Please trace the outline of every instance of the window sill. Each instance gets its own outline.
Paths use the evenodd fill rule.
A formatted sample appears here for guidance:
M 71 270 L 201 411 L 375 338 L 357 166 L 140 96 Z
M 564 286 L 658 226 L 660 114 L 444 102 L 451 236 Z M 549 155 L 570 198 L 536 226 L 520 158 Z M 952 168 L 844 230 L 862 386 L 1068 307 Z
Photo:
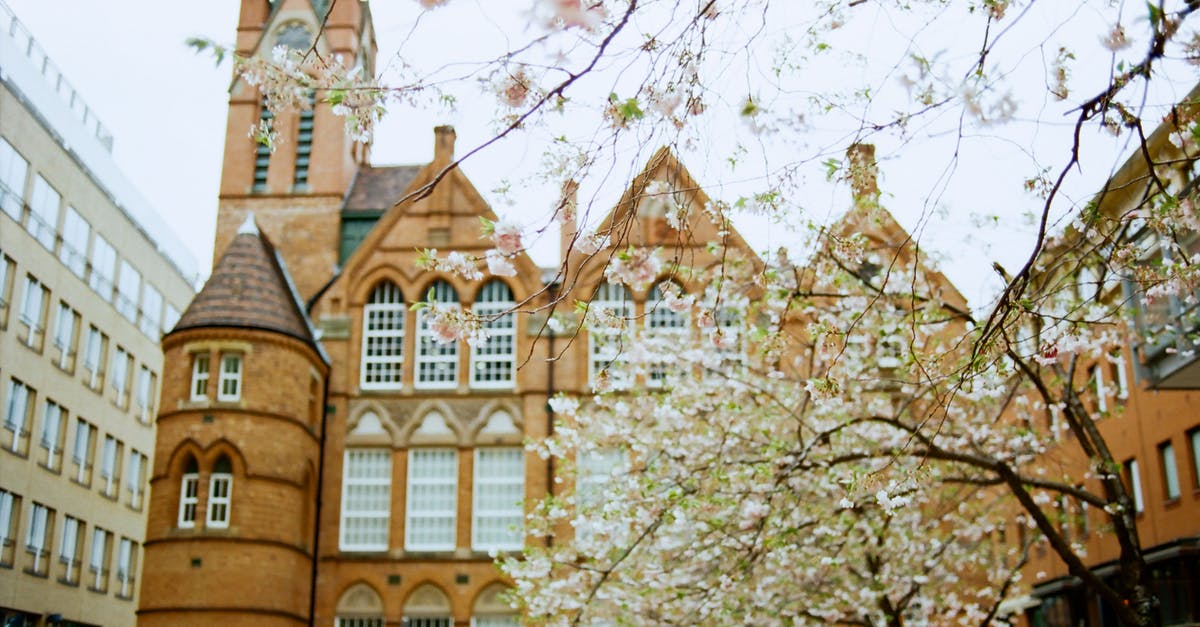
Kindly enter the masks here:
M 98 594 L 107 594 L 107 588 L 103 588 L 103 589 L 90 586 L 87 586 L 87 591 Z
M 78 588 L 80 583 L 78 579 L 71 581 L 60 577 L 56 579 L 58 583 L 66 586 Z
M 42 579 L 49 579 L 49 572 L 42 572 L 40 573 L 27 568 L 22 571 L 26 575 Z

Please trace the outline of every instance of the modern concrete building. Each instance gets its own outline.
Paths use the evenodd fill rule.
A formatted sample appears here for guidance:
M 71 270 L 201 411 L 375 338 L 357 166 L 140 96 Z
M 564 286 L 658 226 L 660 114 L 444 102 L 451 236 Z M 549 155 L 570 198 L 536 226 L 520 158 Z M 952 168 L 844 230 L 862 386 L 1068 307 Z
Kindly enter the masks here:
M 5 4 L 0 4 L 0 417 L 0 625 L 132 625 L 135 620 L 159 384 L 164 365 L 159 340 L 192 298 L 197 275 L 194 262 L 116 167 L 110 155 L 113 138 Z

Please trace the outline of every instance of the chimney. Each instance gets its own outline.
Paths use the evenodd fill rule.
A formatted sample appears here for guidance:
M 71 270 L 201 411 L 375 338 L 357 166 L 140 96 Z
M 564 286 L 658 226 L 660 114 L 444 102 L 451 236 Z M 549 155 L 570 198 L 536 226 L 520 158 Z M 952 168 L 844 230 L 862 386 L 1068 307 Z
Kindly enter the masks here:
M 854 143 L 847 150 L 847 159 L 849 163 L 848 177 L 850 182 L 855 206 L 878 207 L 879 192 L 877 181 L 877 166 L 875 158 L 875 147 L 871 144 L 864 144 Z
M 573 179 L 569 179 L 563 183 L 558 204 L 553 217 L 560 223 L 560 260 L 564 262 L 578 232 L 577 219 L 577 199 L 578 183 Z
M 435 140 L 433 164 L 442 167 L 449 165 L 454 160 L 454 147 L 456 136 L 454 128 L 448 125 L 434 127 Z

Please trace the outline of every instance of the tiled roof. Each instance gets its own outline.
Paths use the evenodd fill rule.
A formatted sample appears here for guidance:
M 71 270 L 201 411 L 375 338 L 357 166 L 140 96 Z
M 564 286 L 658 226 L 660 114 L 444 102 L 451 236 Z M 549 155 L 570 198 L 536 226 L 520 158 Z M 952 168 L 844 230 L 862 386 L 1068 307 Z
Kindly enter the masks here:
M 423 166 L 410 165 L 377 167 L 363 166 L 359 168 L 345 201 L 343 210 L 350 211 L 385 210 L 391 208 L 401 197 Z
M 174 331 L 203 327 L 234 327 L 270 330 L 296 337 L 316 347 L 314 336 L 298 296 L 293 288 L 285 266 L 268 239 L 255 226 L 251 215 L 220 258 L 206 284 L 182 315 Z

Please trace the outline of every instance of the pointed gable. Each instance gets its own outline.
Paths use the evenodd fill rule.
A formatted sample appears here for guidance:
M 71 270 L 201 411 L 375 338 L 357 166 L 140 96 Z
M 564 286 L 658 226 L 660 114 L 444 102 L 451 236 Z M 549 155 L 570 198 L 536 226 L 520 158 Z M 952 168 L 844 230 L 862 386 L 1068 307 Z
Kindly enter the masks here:
M 172 333 L 187 329 L 211 327 L 251 328 L 278 332 L 297 338 L 317 348 L 314 335 L 302 305 L 283 262 L 270 242 L 258 229 L 250 215 L 215 266 L 212 275 L 182 315 Z

